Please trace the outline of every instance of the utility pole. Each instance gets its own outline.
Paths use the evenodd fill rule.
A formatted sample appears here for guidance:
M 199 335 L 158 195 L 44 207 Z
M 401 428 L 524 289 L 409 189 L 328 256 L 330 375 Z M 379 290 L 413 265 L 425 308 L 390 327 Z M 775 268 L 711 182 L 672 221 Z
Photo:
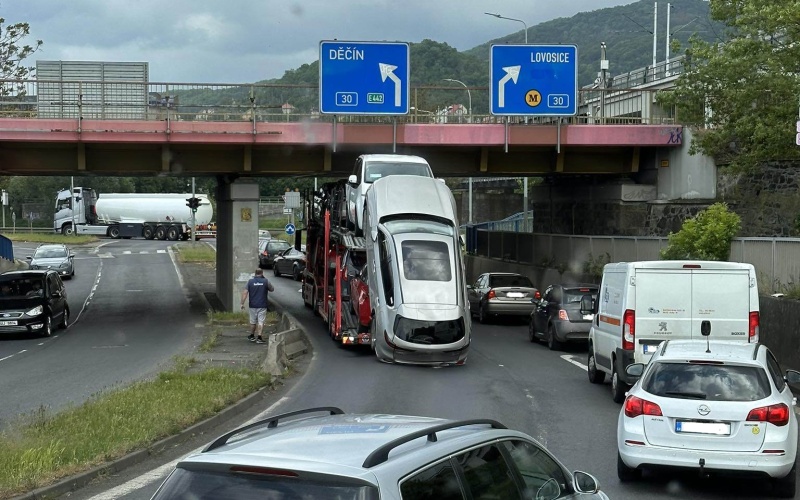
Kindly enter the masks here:
M 607 75 L 606 71 L 609 69 L 609 65 L 606 54 L 606 43 L 601 41 L 601 58 L 600 65 L 601 69 L 600 74 L 600 115 L 601 123 L 605 123 L 605 115 L 606 79 Z
M 196 211 L 193 208 L 191 218 L 191 227 L 190 236 L 192 242 L 196 241 L 195 232 L 196 234 Z M 195 191 L 195 177 L 192 177 L 192 198 L 196 198 Z
M 653 80 L 657 79 L 655 75 L 656 69 L 657 59 L 657 10 L 658 12 L 657 6 L 657 2 L 654 2 L 654 14 L 653 37 L 653 47 L 652 60 L 653 76 Z
M 666 23 L 666 30 L 665 57 L 665 77 L 669 76 L 669 68 L 670 46 L 670 40 L 671 36 L 670 31 L 670 22 L 671 4 L 667 2 Z
M 73 235 L 77 235 L 76 227 L 75 222 L 75 208 L 76 202 L 74 192 L 74 177 L 71 175 L 70 196 L 71 223 L 71 230 Z

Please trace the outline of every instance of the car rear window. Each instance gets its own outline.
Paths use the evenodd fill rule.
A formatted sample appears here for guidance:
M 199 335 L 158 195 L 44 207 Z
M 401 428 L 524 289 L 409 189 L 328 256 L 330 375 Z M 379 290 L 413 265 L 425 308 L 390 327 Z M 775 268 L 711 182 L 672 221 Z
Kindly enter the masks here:
M 329 498 L 348 500 L 379 500 L 379 495 L 377 488 L 373 486 L 320 480 L 314 481 L 293 477 L 285 478 L 255 473 L 214 472 L 206 470 L 196 471 L 179 468 L 173 472 L 152 500 L 176 499 L 207 500 L 243 500 Z
M 402 340 L 412 343 L 427 345 L 436 345 L 451 344 L 459 341 L 465 337 L 465 326 L 463 317 L 454 320 L 434 321 L 412 320 L 398 315 L 395 324 L 395 335 Z
M 410 280 L 440 281 L 447 282 L 452 279 L 451 263 L 447 244 L 439 241 L 407 240 L 402 242 L 403 271 L 405 279 Z
M 415 163 L 401 162 L 397 163 L 389 162 L 370 162 L 366 168 L 365 183 L 372 183 L 380 178 L 392 175 L 411 175 L 427 177 L 432 177 L 430 166 L 424 163 Z
M 716 401 L 756 401 L 767 397 L 771 391 L 766 372 L 761 367 L 724 364 L 657 362 L 649 372 L 642 384 L 644 390 L 656 396 Z
M 577 288 L 573 289 L 564 289 L 563 299 L 562 303 L 566 304 L 573 303 L 580 303 L 582 299 L 585 295 L 591 296 L 593 300 L 596 300 L 598 291 L 596 288 Z
M 517 275 L 490 275 L 489 286 L 492 287 L 533 287 L 533 284 L 528 277 Z

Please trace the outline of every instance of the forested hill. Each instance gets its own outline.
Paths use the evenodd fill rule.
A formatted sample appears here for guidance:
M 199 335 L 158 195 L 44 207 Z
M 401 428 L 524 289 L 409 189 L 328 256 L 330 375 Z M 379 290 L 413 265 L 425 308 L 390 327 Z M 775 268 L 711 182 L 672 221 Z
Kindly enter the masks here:
M 559 18 L 529 27 L 528 44 L 573 44 L 578 47 L 579 61 L 579 84 L 583 86 L 593 82 L 599 70 L 600 44 L 605 41 L 612 76 L 652 64 L 654 0 L 641 0 L 632 4 L 579 13 L 571 17 Z M 440 84 L 443 78 L 454 78 L 475 86 L 488 86 L 489 55 L 491 44 L 524 43 L 524 32 L 520 30 L 501 38 L 492 40 L 464 52 L 459 52 L 446 44 L 431 40 L 411 45 L 412 84 Z M 672 38 L 685 47 L 692 34 L 709 41 L 724 38 L 724 25 L 709 19 L 709 3 L 704 0 L 671 0 L 670 27 Z M 276 83 L 299 83 L 314 84 L 318 82 L 318 62 L 285 72 L 282 78 L 270 81 Z M 659 1 L 656 45 L 658 62 L 664 61 L 666 53 L 667 2 Z M 502 22 L 514 27 L 520 23 L 492 19 L 487 16 L 487 22 Z M 671 48 L 671 56 L 679 55 Z

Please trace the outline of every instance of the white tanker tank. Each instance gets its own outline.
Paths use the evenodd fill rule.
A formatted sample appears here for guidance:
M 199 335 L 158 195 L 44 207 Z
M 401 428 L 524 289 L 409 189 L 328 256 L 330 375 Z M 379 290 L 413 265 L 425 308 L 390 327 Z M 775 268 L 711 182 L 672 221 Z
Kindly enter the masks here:
M 61 190 L 57 196 L 54 220 L 54 230 L 63 234 L 70 234 L 74 231 L 80 234 L 106 235 L 114 238 L 125 237 L 143 237 L 147 239 L 188 239 L 191 234 L 191 223 L 192 213 L 186 201 L 192 194 L 169 193 L 149 194 L 123 193 L 105 193 L 98 195 L 90 188 L 75 187 L 71 198 L 69 189 Z M 213 208 L 207 196 L 198 193 L 199 205 L 195 214 L 195 225 L 203 228 L 202 236 L 214 236 L 206 229 L 212 226 Z M 73 217 L 72 204 L 76 205 Z

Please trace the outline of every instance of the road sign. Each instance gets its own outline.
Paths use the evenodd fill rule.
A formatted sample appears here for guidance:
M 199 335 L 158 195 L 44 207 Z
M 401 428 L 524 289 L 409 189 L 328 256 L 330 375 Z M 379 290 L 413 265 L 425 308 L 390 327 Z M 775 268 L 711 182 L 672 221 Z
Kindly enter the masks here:
M 285 231 L 287 235 L 293 235 L 295 232 L 295 225 L 291 223 L 287 223 L 285 227 Z
M 320 45 L 320 112 L 324 114 L 373 115 L 394 115 L 407 114 L 409 110 L 410 58 L 409 44 L 405 43 L 354 42 L 322 41 Z
M 301 207 L 301 201 L 300 192 L 294 191 L 287 191 L 283 197 L 285 203 L 283 208 L 292 208 L 292 209 Z
M 493 45 L 491 49 L 490 64 L 490 96 L 491 100 L 490 111 L 494 115 L 574 116 L 577 112 L 577 91 L 578 87 L 577 66 L 577 47 L 573 45 Z
M 283 214 L 285 215 L 289 215 L 293 213 L 293 209 L 291 208 L 283 208 Z

